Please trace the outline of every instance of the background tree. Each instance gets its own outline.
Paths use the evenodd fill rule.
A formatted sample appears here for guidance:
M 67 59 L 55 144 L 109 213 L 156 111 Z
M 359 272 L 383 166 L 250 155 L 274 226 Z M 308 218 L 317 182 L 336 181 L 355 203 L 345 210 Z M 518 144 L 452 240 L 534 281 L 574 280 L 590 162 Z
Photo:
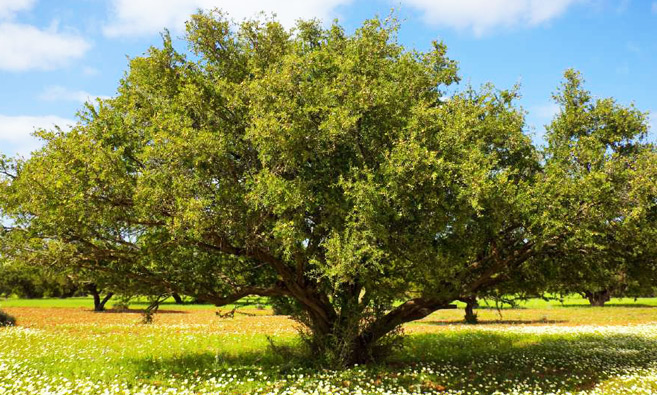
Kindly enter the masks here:
M 548 146 L 546 150 L 545 190 L 539 191 L 554 204 L 547 213 L 551 213 L 548 230 L 568 235 L 558 249 L 547 258 L 555 263 L 552 269 L 541 267 L 541 271 L 557 282 L 552 285 L 552 291 L 581 293 L 594 306 L 601 306 L 613 296 L 651 294 L 657 282 L 656 228 L 655 215 L 657 164 L 656 148 L 646 140 L 648 129 L 646 115 L 633 107 L 621 106 L 612 99 L 595 99 L 584 89 L 580 74 L 572 70 L 567 70 L 564 82 L 554 98 L 561 110 L 547 129 Z
M 14 295 L 23 298 L 34 299 L 32 298 L 53 297 L 64 298 L 74 296 L 78 291 L 78 285 L 66 276 L 59 273 L 55 273 L 42 267 L 36 266 L 16 264 L 12 264 L 4 262 L 0 264 L 0 296 L 8 297 Z

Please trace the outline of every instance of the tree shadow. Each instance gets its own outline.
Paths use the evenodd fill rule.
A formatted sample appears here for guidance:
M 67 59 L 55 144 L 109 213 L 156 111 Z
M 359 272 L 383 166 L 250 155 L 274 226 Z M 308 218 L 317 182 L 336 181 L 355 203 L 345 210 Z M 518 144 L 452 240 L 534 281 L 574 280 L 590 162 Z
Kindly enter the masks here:
M 545 335 L 514 333 L 500 334 L 481 330 L 463 333 L 425 334 L 413 336 L 406 342 L 405 353 L 395 355 L 398 364 L 429 363 L 435 366 L 446 366 L 459 374 L 452 375 L 448 387 L 459 388 L 476 388 L 481 384 L 485 389 L 490 376 L 497 378 L 495 390 L 512 392 L 521 383 L 526 388 L 540 388 L 541 392 L 578 391 L 592 388 L 606 380 L 637 368 L 651 368 L 657 361 L 657 339 L 634 335 L 620 334 L 603 335 L 595 334 Z
M 218 350 L 214 352 L 183 353 L 166 358 L 156 357 L 130 359 L 121 363 L 132 366 L 127 370 L 138 372 L 138 376 L 146 380 L 157 377 L 162 371 L 174 377 L 186 377 L 195 376 L 199 372 L 203 372 L 207 375 L 220 375 L 227 372 L 266 370 L 270 378 L 282 377 L 292 371 L 300 369 L 309 369 L 313 366 L 308 354 L 298 343 L 290 344 L 288 342 L 271 346 L 264 346 L 258 349 L 242 350 Z
M 103 311 L 97 313 L 104 314 L 144 314 L 146 311 L 146 309 L 121 309 L 113 308 L 111 309 L 107 309 Z M 173 310 L 159 310 L 155 313 L 156 315 L 163 314 L 189 314 L 189 311 Z
M 606 303 L 603 308 L 607 307 L 614 308 L 612 307 L 635 308 L 653 308 L 657 307 L 657 306 L 653 305 L 627 302 L 628 303 L 619 302 L 614 303 Z M 575 308 L 597 308 L 596 306 L 592 306 L 587 304 L 559 304 L 558 307 Z
M 441 326 L 464 325 L 473 326 L 471 327 L 490 325 L 521 325 L 544 324 L 559 324 L 569 322 L 566 320 L 538 319 L 530 320 L 506 320 L 504 319 L 488 320 L 479 319 L 476 324 L 464 324 L 464 320 L 437 320 L 417 321 L 418 324 L 432 325 Z
M 406 385 L 420 385 L 427 382 L 439 383 L 441 387 L 470 393 L 476 389 L 481 394 L 491 394 L 495 392 L 512 392 L 520 388 L 529 388 L 541 392 L 578 391 L 593 388 L 604 381 L 638 368 L 654 367 L 657 362 L 657 340 L 640 336 L 615 334 L 602 336 L 590 334 L 550 335 L 492 332 L 483 330 L 411 335 L 406 338 L 402 349 L 383 362 L 365 367 L 373 373 L 368 377 L 378 377 L 384 381 L 389 377 Z M 245 374 L 257 370 L 264 370 L 270 380 L 289 380 L 288 374 L 305 374 L 305 380 L 313 380 L 313 375 L 319 374 L 299 348 L 291 348 L 292 352 L 277 352 L 276 348 L 264 348 L 256 350 L 204 352 L 180 355 L 168 358 L 151 357 L 126 361 L 146 380 L 166 372 L 175 377 L 191 377 L 200 372 L 215 377 L 227 372 Z M 427 367 L 420 376 L 413 372 Z
M 480 304 L 479 306 L 474 309 L 477 310 L 523 310 L 528 309 L 528 307 L 520 305 L 509 305 L 507 304 L 499 306 Z

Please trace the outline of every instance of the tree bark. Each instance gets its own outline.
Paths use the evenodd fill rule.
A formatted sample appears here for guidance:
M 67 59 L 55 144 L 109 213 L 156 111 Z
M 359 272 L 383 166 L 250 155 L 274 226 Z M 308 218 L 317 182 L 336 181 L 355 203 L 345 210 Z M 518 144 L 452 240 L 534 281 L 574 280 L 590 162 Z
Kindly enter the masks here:
M 183 301 L 180 295 L 179 294 L 174 292 L 171 295 L 174 300 L 176 304 L 183 304 Z
M 409 300 L 375 321 L 362 331 L 362 333 L 358 336 L 354 345 L 351 357 L 348 363 L 352 364 L 357 363 L 371 362 L 371 351 L 378 341 L 405 323 L 421 319 L 440 309 L 452 309 L 457 307 L 442 300 L 421 297 Z
M 462 298 L 461 301 L 466 303 L 465 314 L 464 318 L 466 323 L 472 324 L 476 324 L 478 322 L 477 315 L 474 311 L 474 307 L 478 307 L 477 299 L 474 295 L 470 297 Z
M 100 292 L 95 284 L 92 284 L 88 286 L 89 293 L 93 296 L 94 304 L 94 312 L 101 312 L 105 311 L 105 307 L 107 302 L 112 298 L 113 294 L 112 292 L 107 293 L 104 298 L 101 299 L 101 295 Z
M 611 298 L 611 292 L 608 290 L 603 290 L 599 291 L 584 291 L 584 295 L 588 300 L 591 306 L 598 307 L 603 307 Z
M 101 301 L 99 307 L 101 309 L 96 311 L 105 311 L 105 307 L 107 302 L 114 296 L 113 292 L 108 292 L 105 296 Z

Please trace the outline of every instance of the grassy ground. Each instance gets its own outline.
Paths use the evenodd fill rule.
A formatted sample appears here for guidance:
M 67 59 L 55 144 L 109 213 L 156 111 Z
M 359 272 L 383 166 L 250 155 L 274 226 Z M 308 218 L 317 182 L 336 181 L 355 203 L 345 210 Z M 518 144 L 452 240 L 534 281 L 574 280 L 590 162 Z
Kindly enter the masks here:
M 299 343 L 294 322 L 284 317 L 271 315 L 268 309 L 244 308 L 232 318 L 221 318 L 210 307 L 166 305 L 151 325 L 144 325 L 138 312 L 92 313 L 87 300 L 79 299 L 64 307 L 58 299 L 37 302 L 16 300 L 0 301 L 0 308 L 17 317 L 18 327 L 0 329 L 0 394 L 77 393 L 96 394 L 250 393 L 295 394 L 369 393 L 528 394 L 550 393 L 611 394 L 657 394 L 657 307 L 656 300 L 614 301 L 606 308 L 591 308 L 574 299 L 560 304 L 532 301 L 516 309 L 484 308 L 477 310 L 482 323 L 475 326 L 461 324 L 463 310 L 440 311 L 421 321 L 406 326 L 407 337 L 403 347 L 383 364 L 357 367 L 343 371 L 315 370 L 296 350 Z

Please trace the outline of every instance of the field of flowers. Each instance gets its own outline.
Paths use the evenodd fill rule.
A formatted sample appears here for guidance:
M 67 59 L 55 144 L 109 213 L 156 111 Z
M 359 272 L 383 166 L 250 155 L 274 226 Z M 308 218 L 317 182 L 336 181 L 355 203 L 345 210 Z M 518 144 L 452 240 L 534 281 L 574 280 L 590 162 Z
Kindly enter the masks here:
M 170 307 L 157 314 L 152 325 L 141 324 L 141 315 L 133 312 L 94 313 L 85 308 L 0 307 L 17 318 L 18 327 L 0 328 L 0 394 L 202 394 L 217 393 L 240 394 L 416 394 L 425 393 L 460 394 L 657 394 L 657 307 L 642 305 L 598 308 L 545 306 L 501 311 L 502 316 L 495 310 L 479 310 L 481 324 L 475 326 L 461 325 L 462 311 L 442 311 L 404 329 L 409 335 L 403 348 L 383 364 L 335 371 L 313 369 L 296 350 L 298 341 L 294 323 L 285 317 L 271 316 L 268 310 L 248 309 L 232 318 L 222 318 L 209 309 L 190 309 Z

